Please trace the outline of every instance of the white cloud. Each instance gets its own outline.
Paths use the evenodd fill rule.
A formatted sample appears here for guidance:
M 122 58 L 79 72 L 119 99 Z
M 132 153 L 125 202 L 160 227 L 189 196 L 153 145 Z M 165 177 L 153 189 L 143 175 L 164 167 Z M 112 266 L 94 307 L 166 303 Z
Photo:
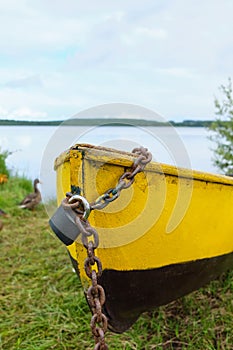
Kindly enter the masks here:
M 185 67 L 170 67 L 166 68 L 159 68 L 154 70 L 157 72 L 157 73 L 171 77 L 191 79 L 194 79 L 199 78 L 198 74 L 194 71 Z
M 21 89 L 41 88 L 43 85 L 41 78 L 39 76 L 33 75 L 34 76 L 25 77 L 8 81 L 3 85 L 8 88 L 18 89 L 23 88 Z
M 157 28 L 140 27 L 138 28 L 136 28 L 136 34 L 137 34 L 141 35 L 146 36 L 153 39 L 165 39 L 167 36 L 167 34 L 165 30 L 161 28 L 155 29 Z
M 0 15 L 1 30 L 0 32 L 1 52 L 5 54 L 13 54 L 28 55 L 28 51 L 32 54 L 41 50 L 46 51 L 58 50 L 65 49 L 67 46 L 80 44 L 85 38 L 85 33 L 88 32 L 88 28 L 89 22 L 80 18 L 72 19 L 68 19 L 64 17 L 58 18 L 55 16 L 47 16 L 45 11 L 40 11 L 30 3 L 25 1 L 21 2 L 13 1 L 9 1 L 9 9 L 6 3 Z M 0 10 L 2 6 L 2 2 L 0 3 Z M 13 4 L 15 5 L 13 10 Z
M 219 85 L 227 81 L 227 77 L 232 74 L 233 50 L 233 24 L 232 20 L 233 2 L 226 0 L 212 0 L 189 2 L 183 0 L 133 1 L 129 0 L 114 2 L 104 0 L 90 3 L 73 0 L 50 0 L 21 1 L 10 0 L 0 2 L 0 40 L 1 44 L 0 65 L 0 98 L 2 109 L 0 114 L 20 118 L 42 118 L 55 119 L 72 114 L 92 105 L 113 102 L 137 103 L 159 111 L 169 119 L 185 114 L 186 120 L 190 116 L 200 118 L 211 117 L 213 96 Z
M 33 110 L 28 107 L 23 107 L 18 109 L 8 110 L 0 106 L 0 118 L 5 119 L 27 120 L 43 119 L 47 117 L 47 113 L 45 112 Z
M 4 108 L 0 106 L 0 118 L 3 118 L 8 115 L 8 113 L 7 109 Z
M 105 18 L 108 22 L 108 20 L 113 20 L 119 22 L 120 22 L 124 19 L 122 18 L 125 18 L 125 12 L 123 11 L 116 11 L 116 12 L 109 14 L 107 14 Z
M 31 110 L 31 109 L 27 107 L 22 107 L 24 108 L 17 109 L 12 111 L 11 114 L 14 118 L 22 119 L 23 118 L 27 118 L 25 119 L 32 118 L 32 119 L 39 118 L 44 118 L 48 115 L 46 114 L 48 113 L 39 111 Z

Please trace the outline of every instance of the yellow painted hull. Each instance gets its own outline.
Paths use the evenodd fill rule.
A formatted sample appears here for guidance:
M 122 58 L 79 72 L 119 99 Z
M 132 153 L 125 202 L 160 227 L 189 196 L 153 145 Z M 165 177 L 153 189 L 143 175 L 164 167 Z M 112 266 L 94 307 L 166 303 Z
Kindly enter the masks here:
M 134 281 L 133 272 L 137 271 L 139 277 L 141 272 L 156 271 L 156 278 L 162 278 L 163 271 L 166 275 L 164 287 L 173 288 L 169 284 L 174 276 L 174 281 L 182 275 L 180 292 L 170 293 L 168 297 L 158 297 L 157 305 L 168 302 L 175 298 L 199 287 L 233 265 L 233 178 L 215 175 L 177 168 L 172 166 L 152 162 L 146 166 L 143 173 L 137 174 L 133 184 L 129 189 L 121 190 L 121 196 L 102 210 L 93 210 L 88 221 L 95 227 L 99 234 L 100 244 L 96 252 L 102 263 L 106 275 L 112 270 L 116 279 L 123 273 L 127 273 L 132 276 L 131 285 Z M 94 202 L 98 196 L 115 187 L 121 175 L 132 166 L 135 156 L 129 153 L 87 145 L 76 145 L 56 158 L 55 165 L 57 176 L 57 197 L 58 205 L 72 186 L 80 189 L 82 195 L 90 202 Z M 67 246 L 73 262 L 76 266 L 85 291 L 90 282 L 84 271 L 84 261 L 86 257 L 86 251 L 78 238 L 75 242 Z M 130 324 L 120 326 L 121 322 L 114 321 L 115 314 L 111 315 L 111 305 L 109 305 L 108 316 L 113 319 L 111 327 L 117 331 L 123 331 Z M 137 308 L 136 316 L 147 308 L 142 305 L 141 309 Z M 103 284 L 111 283 L 111 274 L 103 282 Z M 193 266 L 190 270 L 185 270 L 187 266 Z M 111 288 L 107 293 L 111 299 Z M 174 283 L 175 289 L 180 287 Z M 148 294 L 145 298 L 150 297 L 154 296 Z M 152 274 L 146 277 L 153 278 Z

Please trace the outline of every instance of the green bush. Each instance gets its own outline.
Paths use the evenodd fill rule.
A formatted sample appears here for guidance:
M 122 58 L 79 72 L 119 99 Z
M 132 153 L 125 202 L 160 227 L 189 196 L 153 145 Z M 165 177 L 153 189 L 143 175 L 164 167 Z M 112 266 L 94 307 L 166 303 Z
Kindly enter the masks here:
M 1 151 L 0 149 L 0 174 L 8 175 L 6 176 L 9 177 L 10 173 L 8 169 L 7 168 L 6 163 L 6 159 L 10 153 L 11 152 L 5 151 Z
M 25 196 L 29 193 L 33 191 L 32 181 L 25 177 L 21 177 L 16 175 L 14 176 L 10 176 L 10 172 L 6 164 L 6 159 L 11 153 L 7 151 L 0 151 L 0 174 L 6 175 L 8 177 L 8 181 L 4 183 L 1 183 L 0 188 L 0 208 L 7 212 L 11 214 L 17 215 L 19 210 L 18 205 Z
M 233 91 L 232 82 L 230 77 L 226 86 L 222 85 L 220 86 L 220 90 L 222 94 L 222 100 L 215 98 L 216 118 L 211 124 L 208 129 L 214 133 L 209 138 L 217 144 L 214 150 L 214 155 L 213 162 L 216 167 L 225 174 L 233 175 Z

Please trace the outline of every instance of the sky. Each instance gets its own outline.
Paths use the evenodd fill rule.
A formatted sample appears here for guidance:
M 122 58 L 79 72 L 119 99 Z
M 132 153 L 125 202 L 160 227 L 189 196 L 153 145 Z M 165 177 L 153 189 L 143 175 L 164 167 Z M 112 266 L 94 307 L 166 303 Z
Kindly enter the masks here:
M 120 103 L 135 104 L 153 110 L 168 120 L 180 121 L 186 119 L 206 120 L 214 118 L 214 96 L 221 97 L 219 86 L 227 84 L 228 78 L 233 76 L 233 0 L 120 0 L 116 1 L 40 0 L 0 0 L 0 119 L 37 120 L 55 120 L 68 119 L 73 115 L 91 107 L 112 103 Z

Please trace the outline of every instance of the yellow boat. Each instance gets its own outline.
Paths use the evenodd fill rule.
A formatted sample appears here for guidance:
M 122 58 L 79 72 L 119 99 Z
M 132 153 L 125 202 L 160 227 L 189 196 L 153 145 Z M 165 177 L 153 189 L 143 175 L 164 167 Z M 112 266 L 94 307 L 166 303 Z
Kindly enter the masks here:
M 95 210 L 91 211 L 88 221 L 98 232 L 99 243 L 95 253 L 102 263 L 102 274 L 97 281 L 105 289 L 106 299 L 102 312 L 107 316 L 109 328 L 116 332 L 122 332 L 131 326 L 141 313 L 172 301 L 199 288 L 233 266 L 233 179 L 230 177 L 199 172 L 153 162 L 148 163 L 143 171 L 134 176 L 135 181 L 122 191 L 117 199 L 114 197 L 119 187 L 119 178 L 128 173 L 137 158 L 136 154 L 83 144 L 77 144 L 59 156 L 55 161 L 55 167 L 57 174 L 57 199 L 59 205 L 69 191 L 92 203 L 103 203 L 103 194 L 111 194 L 109 204 L 102 209 L 97 205 Z M 81 241 L 79 232 L 72 234 L 76 224 L 75 219 L 69 218 L 71 225 L 64 224 L 62 229 L 57 226 L 56 213 L 49 223 L 57 235 L 67 247 L 74 266 L 86 293 L 91 282 L 86 274 L 84 265 L 88 254 Z

